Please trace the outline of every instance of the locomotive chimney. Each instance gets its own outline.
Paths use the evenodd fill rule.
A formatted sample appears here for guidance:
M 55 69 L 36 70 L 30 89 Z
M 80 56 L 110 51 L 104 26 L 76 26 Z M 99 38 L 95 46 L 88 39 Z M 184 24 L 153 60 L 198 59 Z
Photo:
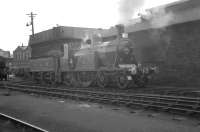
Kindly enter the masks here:
M 117 38 L 122 38 L 122 34 L 124 33 L 124 25 L 123 24 L 119 24 L 115 26 L 117 30 Z

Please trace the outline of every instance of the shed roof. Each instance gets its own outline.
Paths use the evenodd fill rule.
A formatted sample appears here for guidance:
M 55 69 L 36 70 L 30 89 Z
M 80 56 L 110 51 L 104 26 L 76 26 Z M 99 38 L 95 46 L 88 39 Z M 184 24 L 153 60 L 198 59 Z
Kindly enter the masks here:
M 35 34 L 34 36 L 30 36 L 29 45 L 36 44 L 49 41 L 65 39 L 80 39 L 84 38 L 86 33 L 89 32 L 97 30 L 98 29 L 92 28 L 77 27 L 61 26 L 57 26 L 59 27 L 54 27 L 51 29 L 40 32 Z

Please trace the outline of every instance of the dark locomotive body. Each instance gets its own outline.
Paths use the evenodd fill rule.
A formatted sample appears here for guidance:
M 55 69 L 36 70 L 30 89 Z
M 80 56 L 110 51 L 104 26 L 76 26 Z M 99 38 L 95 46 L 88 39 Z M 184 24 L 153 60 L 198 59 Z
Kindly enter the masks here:
M 126 88 L 130 86 L 134 83 L 138 86 L 145 86 L 148 80 L 149 74 L 145 74 L 144 69 L 143 67 L 139 67 L 134 52 L 134 46 L 132 42 L 128 39 L 123 38 L 119 38 L 113 41 L 90 45 L 89 47 L 83 48 L 78 50 L 74 55 L 76 59 L 74 71 L 74 75 L 67 78 L 70 80 L 70 78 L 75 78 L 76 82 L 75 83 L 79 82 L 82 86 L 86 87 L 96 82 L 99 87 L 105 87 L 110 85 L 114 85 L 120 88 Z M 146 69 L 150 70 L 150 67 L 146 68 Z M 149 73 L 149 71 L 146 71 L 146 73 Z

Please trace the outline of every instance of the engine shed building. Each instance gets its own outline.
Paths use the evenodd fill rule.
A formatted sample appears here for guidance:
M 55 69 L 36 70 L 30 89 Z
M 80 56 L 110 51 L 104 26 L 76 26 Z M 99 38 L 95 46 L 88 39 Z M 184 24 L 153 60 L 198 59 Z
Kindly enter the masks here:
M 200 85 L 199 75 L 200 69 L 200 53 L 200 36 L 199 38 L 200 30 L 200 14 L 199 16 L 200 8 L 200 0 L 189 0 L 187 1 L 183 1 L 172 3 L 167 5 L 161 6 L 147 10 L 145 14 L 141 14 L 139 18 L 133 20 L 129 25 L 125 27 L 125 31 L 134 42 L 136 56 L 139 61 L 144 64 L 155 64 L 159 66 L 159 74 L 155 78 L 154 83 L 158 84 L 177 85 Z M 110 28 L 112 29 L 102 31 L 103 40 L 105 41 L 114 39 L 117 35 L 115 28 Z
M 84 37 L 86 37 L 86 34 L 93 31 L 97 30 L 98 29 L 88 28 L 76 27 L 58 26 L 59 27 L 54 27 L 51 29 L 37 33 L 33 36 L 33 35 L 30 36 L 29 43 L 30 48 L 31 46 L 32 52 L 32 58 L 48 57 L 53 55 L 54 54 L 60 54 L 62 57 L 64 50 L 64 44 L 68 44 L 70 46 L 74 48 L 78 48 Z

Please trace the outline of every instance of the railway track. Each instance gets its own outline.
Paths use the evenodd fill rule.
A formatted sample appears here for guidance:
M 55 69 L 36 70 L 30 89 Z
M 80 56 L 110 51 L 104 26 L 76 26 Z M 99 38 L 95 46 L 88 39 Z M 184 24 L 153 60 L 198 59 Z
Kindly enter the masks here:
M 101 91 L 94 91 L 88 90 L 74 89 L 52 88 L 35 86 L 23 85 L 12 84 L 8 84 L 4 86 L 4 88 L 12 90 L 19 91 L 27 93 L 32 93 L 41 95 L 50 96 L 69 99 L 85 101 L 109 104 L 126 107 L 131 108 L 141 108 L 167 112 L 172 113 L 190 116 L 196 117 L 200 118 L 200 98 L 198 97 L 194 98 L 190 97 L 178 96 L 165 95 L 144 93 L 117 93 Z
M 30 80 L 22 80 L 18 81 L 9 81 L 9 83 L 16 84 L 29 85 L 38 85 L 36 83 Z
M 87 88 L 77 87 L 67 87 L 67 89 L 77 90 L 81 90 L 98 91 L 112 92 L 119 93 L 146 93 L 153 94 L 170 95 L 179 96 L 196 97 L 200 97 L 200 88 L 194 88 L 188 87 L 190 88 L 176 87 L 171 87 L 153 86 L 148 86 L 150 87 L 143 88 L 139 88 L 121 89 L 117 89 L 113 87 L 105 88 L 91 87 Z M 10 83 L 20 85 L 25 85 L 43 87 L 53 87 L 43 84 L 44 85 L 28 80 L 30 81 L 26 81 L 22 80 L 23 81 L 13 82 Z M 61 85 L 56 88 L 58 89 L 66 89 L 66 86 L 62 85 Z M 56 87 L 55 85 L 54 87 Z
M 0 113 L 0 131 L 5 132 L 12 132 L 10 131 L 15 132 L 49 132 L 45 130 L 30 124 L 20 120 L 7 115 L 2 113 Z

